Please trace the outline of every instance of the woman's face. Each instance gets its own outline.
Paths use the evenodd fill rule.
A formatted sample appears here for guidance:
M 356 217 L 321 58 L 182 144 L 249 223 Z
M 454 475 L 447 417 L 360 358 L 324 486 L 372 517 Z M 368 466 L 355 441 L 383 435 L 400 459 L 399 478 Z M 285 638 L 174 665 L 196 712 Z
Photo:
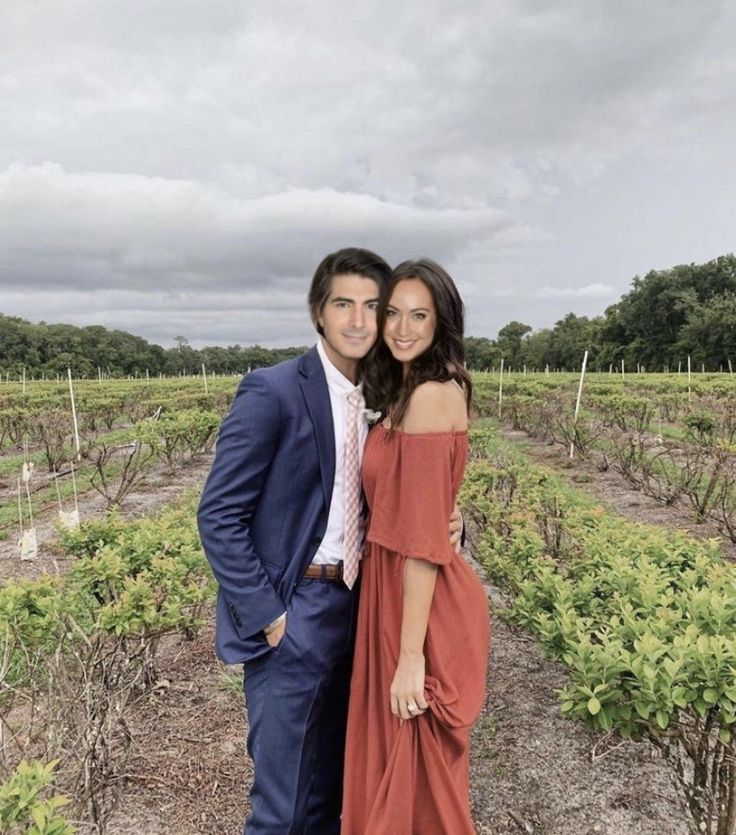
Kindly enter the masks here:
M 431 347 L 436 329 L 437 316 L 433 298 L 431 292 L 421 280 L 416 278 L 408 278 L 400 281 L 393 289 L 387 308 L 383 337 L 394 358 L 403 363 L 410 363 Z

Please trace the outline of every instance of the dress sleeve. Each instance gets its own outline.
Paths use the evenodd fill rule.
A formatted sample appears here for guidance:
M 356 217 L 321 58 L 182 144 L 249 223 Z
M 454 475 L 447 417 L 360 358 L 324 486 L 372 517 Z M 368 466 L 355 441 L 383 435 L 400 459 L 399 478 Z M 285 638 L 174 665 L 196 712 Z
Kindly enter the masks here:
M 451 563 L 454 553 L 449 541 L 449 522 L 454 504 L 453 481 L 453 462 L 454 442 L 452 434 L 413 435 L 404 433 L 397 433 L 384 442 L 398 445 L 393 454 L 385 457 L 386 467 L 379 475 L 366 538 L 370 542 L 397 552 L 404 557 L 420 559 L 440 565 Z

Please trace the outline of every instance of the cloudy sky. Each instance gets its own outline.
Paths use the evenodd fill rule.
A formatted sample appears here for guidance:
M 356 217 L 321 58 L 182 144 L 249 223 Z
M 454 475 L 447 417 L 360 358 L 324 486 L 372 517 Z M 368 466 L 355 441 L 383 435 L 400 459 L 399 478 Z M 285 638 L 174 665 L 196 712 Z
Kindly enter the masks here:
M 467 333 L 492 337 L 512 318 L 541 328 L 569 312 L 594 315 L 619 298 L 635 275 L 685 262 L 701 262 L 736 249 L 736 8 L 734 0 L 408 0 L 351 5 L 335 0 L 63 0 L 3 0 L 0 10 L 0 311 L 30 319 L 121 327 L 168 346 L 181 333 L 194 344 L 307 344 L 314 338 L 303 301 L 311 274 L 323 254 L 345 245 L 368 246 L 392 262 L 428 254 L 448 268 L 460 287 L 468 307 Z

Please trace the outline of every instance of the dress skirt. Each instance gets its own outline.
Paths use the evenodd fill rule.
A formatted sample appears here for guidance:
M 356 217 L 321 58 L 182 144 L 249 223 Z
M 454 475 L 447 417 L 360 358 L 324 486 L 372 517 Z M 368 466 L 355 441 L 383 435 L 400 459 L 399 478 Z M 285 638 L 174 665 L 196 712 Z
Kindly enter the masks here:
M 411 434 L 376 426 L 368 436 L 363 461 L 363 483 L 370 510 L 361 569 L 361 586 L 355 656 L 350 694 L 341 833 L 345 835 L 473 835 L 475 831 L 469 810 L 469 733 L 484 701 L 490 626 L 486 593 L 471 567 L 450 547 L 448 525 L 467 457 L 468 441 L 466 432 Z M 422 559 L 439 566 L 425 640 L 425 696 L 430 708 L 418 717 L 403 722 L 391 713 L 389 691 L 398 663 L 403 606 L 404 567 L 407 559 Z

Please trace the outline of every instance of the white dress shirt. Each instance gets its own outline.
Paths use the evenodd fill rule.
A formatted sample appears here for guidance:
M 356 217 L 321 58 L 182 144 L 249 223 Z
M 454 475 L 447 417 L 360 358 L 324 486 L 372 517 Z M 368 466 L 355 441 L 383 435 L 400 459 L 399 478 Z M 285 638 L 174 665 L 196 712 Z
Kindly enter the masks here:
M 335 564 L 342 562 L 343 554 L 344 520 L 344 478 L 346 427 L 348 409 L 347 398 L 354 390 L 359 389 L 334 366 L 328 357 L 321 339 L 317 342 L 317 350 L 324 369 L 328 387 L 332 412 L 335 443 L 335 476 L 326 531 L 320 546 L 313 559 L 314 564 Z M 358 413 L 359 458 L 362 463 L 363 448 L 368 432 L 368 424 L 362 409 Z M 359 534 L 359 542 L 363 539 L 362 519 Z

